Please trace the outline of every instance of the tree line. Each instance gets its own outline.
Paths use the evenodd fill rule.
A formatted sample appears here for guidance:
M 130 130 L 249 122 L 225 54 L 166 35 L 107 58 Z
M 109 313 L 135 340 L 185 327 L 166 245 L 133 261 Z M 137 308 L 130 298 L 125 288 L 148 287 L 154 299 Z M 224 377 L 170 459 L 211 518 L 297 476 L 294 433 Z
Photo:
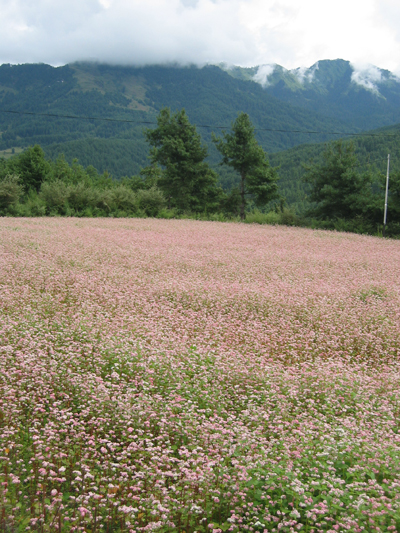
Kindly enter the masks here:
M 212 140 L 221 156 L 221 165 L 232 168 L 238 176 L 239 185 L 227 192 L 220 187 L 218 174 L 207 162 L 208 151 L 194 125 L 190 123 L 185 110 L 173 113 L 167 108 L 163 108 L 157 118 L 157 127 L 143 131 L 150 148 L 149 164 L 142 169 L 138 175 L 115 180 L 107 173 L 99 174 L 93 166 L 84 168 L 75 160 L 70 166 L 62 155 L 54 161 L 47 160 L 41 147 L 36 145 L 7 160 L 0 159 L 0 215 L 16 216 L 156 216 L 168 218 L 187 216 L 217 220 L 237 219 L 253 222 L 280 223 L 376 234 L 382 225 L 384 176 L 369 172 L 360 172 L 354 144 L 341 141 L 330 143 L 325 151 L 321 162 L 306 165 L 303 179 L 309 188 L 308 209 L 304 215 L 298 216 L 285 205 L 285 199 L 278 194 L 279 169 L 270 165 L 267 155 L 256 140 L 254 128 L 248 115 L 242 112 L 232 124 L 231 130 L 219 136 L 213 134 Z M 400 235 L 400 172 L 391 175 L 388 235 Z
M 206 161 L 208 151 L 195 127 L 190 122 L 184 110 L 173 113 L 165 107 L 157 116 L 157 128 L 144 130 L 145 137 L 151 148 L 149 165 L 143 168 L 137 176 L 114 180 L 106 173 L 100 174 L 91 165 L 85 169 L 75 161 L 70 166 L 61 155 L 55 162 L 47 161 L 41 147 L 36 145 L 7 161 L 3 159 L 0 163 L 0 214 L 35 216 L 46 215 L 88 216 L 146 216 L 219 215 L 245 219 L 248 202 L 258 206 L 265 206 L 273 200 L 278 198 L 277 173 L 269 164 L 266 154 L 258 144 L 254 135 L 254 128 L 247 113 L 240 114 L 232 126 L 232 132 L 214 138 L 215 145 L 221 153 L 225 164 L 239 172 L 241 179 L 240 186 L 226 194 L 218 184 L 218 175 Z

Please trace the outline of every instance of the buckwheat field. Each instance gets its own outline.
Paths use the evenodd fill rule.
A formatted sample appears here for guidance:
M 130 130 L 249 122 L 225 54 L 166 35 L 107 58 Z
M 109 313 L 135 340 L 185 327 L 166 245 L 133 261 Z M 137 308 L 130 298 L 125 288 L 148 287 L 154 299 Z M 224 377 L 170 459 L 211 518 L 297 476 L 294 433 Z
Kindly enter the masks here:
M 174 533 L 271 532 L 341 532 L 400 531 L 400 242 L 371 237 L 280 227 L 207 222 L 140 219 L 0 219 L 0 532 L 157 532 Z

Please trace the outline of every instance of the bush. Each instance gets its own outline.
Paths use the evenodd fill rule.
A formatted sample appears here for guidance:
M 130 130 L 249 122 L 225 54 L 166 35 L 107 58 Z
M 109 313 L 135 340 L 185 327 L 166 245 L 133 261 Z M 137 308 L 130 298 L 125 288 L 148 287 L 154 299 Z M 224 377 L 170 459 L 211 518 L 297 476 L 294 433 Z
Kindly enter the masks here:
M 26 197 L 24 203 L 19 206 L 19 216 L 34 217 L 40 217 L 46 215 L 46 205 L 41 197 L 35 191 L 31 190 Z
M 256 209 L 252 212 L 246 214 L 245 223 L 269 224 L 273 224 L 272 225 L 281 223 L 281 213 L 277 213 L 273 211 L 267 213 L 263 213 Z
M 373 234 L 378 232 L 376 224 L 371 223 L 370 221 L 358 216 L 351 220 L 347 220 L 339 219 L 332 221 L 333 228 L 337 231 L 344 232 L 349 232 L 361 234 Z
M 18 157 L 10 159 L 7 167 L 20 176 L 21 182 L 24 187 L 25 191 L 33 190 L 35 191 L 39 191 L 42 184 L 51 171 L 51 167 L 50 162 L 46 161 L 44 151 L 38 144 L 33 147 L 30 147 L 23 151 Z
M 51 182 L 43 182 L 40 191 L 39 195 L 43 200 L 46 205 L 46 210 L 48 214 L 66 214 L 68 207 L 68 200 L 69 192 L 68 188 L 63 181 L 59 180 Z
M 299 221 L 297 216 L 291 209 L 284 207 L 281 213 L 280 214 L 280 224 L 284 225 L 291 226 L 297 225 Z
M 158 213 L 157 217 L 159 218 L 166 219 L 172 219 L 177 218 L 179 217 L 178 213 L 176 209 L 172 209 L 162 208 Z
M 13 206 L 16 206 L 23 192 L 23 188 L 21 184 L 18 176 L 14 175 L 7 175 L 4 179 L 0 181 L 0 210 L 7 212 L 8 209 Z
M 111 190 L 111 200 L 112 208 L 130 214 L 136 213 L 138 210 L 138 200 L 137 196 L 132 189 L 127 186 L 122 184 Z
M 98 194 L 94 188 L 87 186 L 87 184 L 80 182 L 79 184 L 73 185 L 69 187 L 68 202 L 69 206 L 77 213 L 81 213 L 90 208 L 96 204 Z
M 282 210 L 275 211 L 271 211 L 267 213 L 263 213 L 256 209 L 251 212 L 246 214 L 245 223 L 253 223 L 275 225 L 288 225 L 286 226 L 300 225 L 301 221 L 299 217 L 290 209 L 284 207 Z
M 166 205 L 166 200 L 162 192 L 156 187 L 154 186 L 147 190 L 141 190 L 137 191 L 136 195 L 139 208 L 144 211 L 145 214 L 150 217 L 156 217 L 159 213 Z
M 113 198 L 112 191 L 109 189 L 103 190 L 93 189 L 93 216 L 99 216 L 106 215 L 110 214 L 113 208 Z
M 223 214 L 225 213 L 212 213 L 207 216 L 207 220 L 218 222 L 225 222 L 229 219 Z

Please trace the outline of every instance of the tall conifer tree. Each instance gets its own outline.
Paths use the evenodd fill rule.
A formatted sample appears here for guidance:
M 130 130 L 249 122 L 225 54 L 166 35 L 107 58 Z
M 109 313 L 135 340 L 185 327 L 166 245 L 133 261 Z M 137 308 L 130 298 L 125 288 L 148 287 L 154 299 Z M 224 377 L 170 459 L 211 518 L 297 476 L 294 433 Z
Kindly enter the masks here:
M 153 165 L 158 164 L 162 167 L 163 171 L 157 181 L 157 185 L 164 193 L 171 207 L 175 207 L 181 211 L 189 211 L 196 212 L 213 211 L 218 207 L 219 197 L 222 192 L 217 186 L 217 175 L 205 161 L 208 152 L 207 147 L 202 144 L 200 136 L 189 120 L 184 109 L 171 115 L 170 109 L 164 107 L 159 114 L 157 121 L 157 128 L 146 130 L 145 135 L 147 140 L 151 146 L 151 161 Z
M 276 169 L 270 166 L 266 154 L 255 138 L 254 128 L 247 113 L 241 113 L 232 125 L 232 133 L 224 133 L 222 138 L 213 137 L 213 141 L 223 157 L 223 162 L 238 172 L 240 176 L 240 216 L 243 221 L 245 217 L 246 200 L 248 195 L 252 195 L 257 206 L 262 206 L 267 204 L 278 197 L 278 190 L 277 181 L 278 177 Z

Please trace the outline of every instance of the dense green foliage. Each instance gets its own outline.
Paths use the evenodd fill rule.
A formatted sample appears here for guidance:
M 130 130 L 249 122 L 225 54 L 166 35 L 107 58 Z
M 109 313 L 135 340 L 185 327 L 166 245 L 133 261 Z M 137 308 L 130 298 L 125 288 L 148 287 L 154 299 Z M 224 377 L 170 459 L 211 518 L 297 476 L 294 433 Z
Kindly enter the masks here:
M 390 194 L 388 202 L 389 220 L 393 220 L 395 222 L 400 223 L 400 172 L 398 171 L 391 175 L 390 182 Z
M 57 215 L 68 216 L 158 216 L 166 206 L 166 201 L 162 193 L 154 184 L 139 176 L 121 181 L 112 179 L 107 173 L 99 174 L 95 168 L 91 166 L 84 168 L 75 161 L 70 166 L 62 155 L 54 161 L 47 161 L 41 148 L 37 145 L 8 161 L 0 160 L 0 215 L 31 216 Z
M 177 197 L 173 203 L 158 186 L 165 177 L 165 172 L 157 163 L 146 167 L 137 175 L 116 180 L 107 173 L 100 174 L 92 165 L 84 168 L 75 159 L 71 165 L 61 156 L 54 161 L 47 161 L 39 145 L 7 160 L 0 159 L 0 216 L 114 216 L 118 217 L 137 216 L 147 216 L 167 218 L 188 217 L 210 220 L 239 220 L 241 196 L 237 187 L 229 194 L 223 193 L 212 179 L 207 185 L 214 185 L 218 203 L 204 204 L 194 203 L 185 209 L 183 205 L 179 205 L 179 190 L 174 191 Z M 380 234 L 382 230 L 385 176 L 379 173 L 356 172 L 360 167 L 353 147 L 340 142 L 328 146 L 320 161 L 308 166 L 309 197 L 314 201 L 305 203 L 309 215 L 297 213 L 281 199 L 279 203 L 271 203 L 260 211 L 257 207 L 257 190 L 247 198 L 246 223 L 297 225 L 361 233 Z M 390 178 L 387 236 L 400 236 L 400 171 L 393 171 Z M 23 174 L 28 156 L 36 156 L 37 168 L 42 168 L 42 174 L 36 175 L 41 188 L 31 185 L 28 174 Z M 267 186 L 275 188 L 273 179 Z M 268 172 L 274 170 L 267 165 Z
M 398 78 L 386 70 L 380 69 L 373 70 L 373 75 L 369 76 L 368 68 L 365 72 L 356 71 L 349 61 L 338 59 L 319 61 L 308 69 L 287 70 L 279 65 L 275 66 L 273 72 L 269 74 L 265 89 L 270 94 L 282 101 L 323 115 L 341 120 L 354 128 L 371 129 L 388 125 L 400 121 L 400 84 Z M 255 76 L 260 82 L 258 67 L 244 69 L 238 67 L 226 69 L 230 75 L 243 80 L 252 80 Z
M 267 152 L 280 150 L 313 140 L 306 134 L 267 131 L 271 129 L 288 130 L 334 130 L 348 131 L 348 126 L 342 122 L 282 102 L 269 94 L 257 83 L 234 79 L 218 67 L 186 68 L 153 66 L 140 68 L 85 64 L 75 64 L 57 68 L 46 65 L 0 65 L 0 150 L 40 144 L 48 156 L 54 158 L 63 152 L 70 163 L 75 156 L 85 165 L 92 164 L 102 172 L 107 170 L 117 177 L 134 174 L 143 163 L 148 153 L 142 136 L 143 122 L 156 123 L 157 113 L 164 107 L 169 107 L 174 112 L 184 107 L 193 124 L 207 126 L 201 129 L 203 140 L 209 145 L 211 162 L 215 164 L 219 157 L 211 141 L 211 132 L 218 126 L 228 126 L 242 110 L 250 115 L 256 128 L 264 129 L 258 133 L 258 141 Z M 18 114 L 23 112 L 105 118 L 127 121 L 123 122 Z M 128 167 L 128 158 L 119 156 L 127 148 L 132 166 Z M 328 135 L 318 135 L 315 140 L 322 141 L 330 139 Z M 16 113 L 3 113 L 5 109 Z
M 374 234 L 382 232 L 385 174 L 388 149 L 392 154 L 392 162 L 389 195 L 387 235 L 400 235 L 400 150 L 397 144 L 399 126 L 379 131 L 369 136 L 357 136 L 351 146 L 341 141 L 331 144 L 305 145 L 271 155 L 271 167 L 262 148 L 256 140 L 253 126 L 247 114 L 241 113 L 235 122 L 231 133 L 225 133 L 219 138 L 214 136 L 214 169 L 206 161 L 207 147 L 184 111 L 174 112 L 164 108 L 159 115 L 157 128 L 144 130 L 145 138 L 138 139 L 144 148 L 142 168 L 136 163 L 137 173 L 128 173 L 119 180 L 106 171 L 101 173 L 91 165 L 81 166 L 76 158 L 69 162 L 62 154 L 51 160 L 46 159 L 46 153 L 38 144 L 5 160 L 0 158 L 0 214 L 30 216 L 53 215 L 82 216 L 151 216 L 172 217 L 183 216 L 219 220 L 246 218 L 248 222 L 299 225 Z M 146 157 L 146 138 L 152 148 L 149 166 Z M 106 152 L 107 140 L 99 139 Z M 121 145 L 120 154 L 128 159 Z M 218 161 L 218 148 L 223 156 Z M 225 184 L 225 192 L 218 184 Z M 242 179 L 243 189 L 239 187 Z
M 353 143 L 344 144 L 341 140 L 331 144 L 323 154 L 323 164 L 308 165 L 307 172 L 304 177 L 305 182 L 311 184 L 310 200 L 315 203 L 311 211 L 316 217 L 330 219 L 340 218 L 349 219 L 364 215 L 365 210 L 372 200 L 369 188 L 371 177 L 368 173 L 359 174 L 356 169 L 358 163 Z
M 328 143 L 319 143 L 299 146 L 289 150 L 276 153 L 269 154 L 270 163 L 274 166 L 278 166 L 280 179 L 278 183 L 280 193 L 298 214 L 304 214 L 309 208 L 310 186 L 302 180 L 310 163 L 323 164 L 323 152 L 327 149 Z M 361 173 L 368 172 L 376 176 L 384 176 L 386 172 L 388 152 L 391 156 L 391 171 L 395 173 L 400 171 L 400 125 L 376 130 L 367 135 L 353 137 L 357 162 L 356 170 Z
M 6 174 L 0 182 L 0 213 L 6 213 L 10 211 L 12 212 L 14 207 L 17 205 L 19 200 L 23 193 L 23 188 L 20 183 L 18 176 Z
M 53 144 L 43 147 L 47 157 L 54 160 L 60 155 L 63 154 L 66 160 L 70 163 L 77 158 L 83 166 L 93 165 L 102 172 L 107 171 L 116 178 L 121 178 L 128 175 L 138 174 L 141 168 L 147 164 L 149 151 L 141 130 L 137 129 L 132 132 L 132 138 L 128 139 L 114 138 L 109 139 L 89 138 L 71 141 L 61 144 Z
M 16 159 L 12 159 L 8 164 L 8 173 L 11 175 L 18 175 L 20 179 L 21 184 L 25 190 L 33 190 L 38 192 L 45 178 L 50 172 L 50 165 L 46 160 L 42 148 L 36 144 L 34 147 L 30 147 L 25 151 Z
M 171 110 L 164 108 L 157 117 L 158 128 L 145 130 L 145 138 L 151 146 L 150 165 L 142 168 L 139 174 L 116 181 L 106 172 L 100 174 L 91 164 L 85 168 L 74 159 L 70 165 L 63 155 L 52 161 L 47 161 L 42 147 L 36 145 L 7 160 L 0 158 L 0 215 L 39 216 L 44 215 L 89 216 L 201 216 L 206 217 L 215 212 L 218 219 L 237 215 L 240 198 L 235 190 L 227 195 L 217 184 L 218 176 L 205 160 L 207 156 L 207 149 L 195 127 L 191 125 L 184 110 L 171 114 Z M 252 167 L 248 172 L 247 194 L 251 192 L 256 205 L 270 200 L 276 192 L 276 178 L 269 166 L 265 154 L 255 141 L 251 124 L 250 126 L 251 141 L 244 147 L 252 156 Z
M 239 195 L 240 193 L 240 216 L 243 221 L 245 219 L 246 197 L 248 194 L 252 194 L 256 206 L 261 207 L 266 205 L 271 201 L 277 198 L 277 174 L 275 169 L 271 168 L 265 153 L 261 146 L 257 142 L 254 135 L 254 128 L 247 114 L 241 113 L 232 125 L 232 133 L 223 133 L 223 138 L 218 138 L 214 136 L 214 142 L 217 148 L 223 157 L 223 163 L 231 167 L 239 174 L 240 178 Z
M 342 221 L 347 229 L 373 232 L 377 225 L 382 222 L 382 178 L 368 171 L 360 172 L 354 143 L 345 143 L 341 140 L 330 144 L 322 154 L 322 162 L 305 166 L 306 170 L 303 180 L 311 186 L 310 199 L 312 203 L 307 213 L 322 221 L 326 221 L 329 225 L 336 221 Z
M 219 206 L 219 201 L 223 193 L 217 186 L 217 175 L 204 160 L 207 156 L 207 148 L 202 144 L 200 136 L 197 132 L 195 127 L 191 125 L 184 109 L 171 115 L 169 108 L 163 108 L 157 118 L 157 128 L 145 132 L 146 139 L 151 146 L 151 162 L 153 166 L 159 164 L 163 169 L 158 178 L 157 184 L 164 193 L 170 207 L 175 207 L 181 212 L 191 212 L 216 211 Z

